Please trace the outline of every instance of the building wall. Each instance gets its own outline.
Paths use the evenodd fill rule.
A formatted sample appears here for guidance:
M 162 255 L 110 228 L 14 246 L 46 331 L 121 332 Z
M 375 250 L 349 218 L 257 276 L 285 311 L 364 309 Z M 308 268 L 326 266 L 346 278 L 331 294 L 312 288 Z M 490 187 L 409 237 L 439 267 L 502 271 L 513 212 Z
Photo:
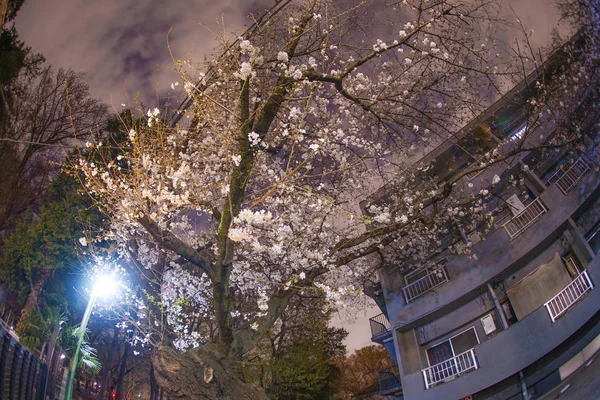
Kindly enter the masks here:
M 566 195 L 556 185 L 546 186 L 544 180 L 552 175 L 567 154 L 567 149 L 546 149 L 520 154 L 488 167 L 475 177 L 465 177 L 455 183 L 452 196 L 477 195 L 482 189 L 489 189 L 496 175 L 504 177 L 493 189 L 501 200 L 485 205 L 491 210 L 514 193 L 523 190 L 506 184 L 505 177 L 514 173 L 524 179 L 525 193 L 543 204 L 548 211 L 513 240 L 499 223 L 491 231 L 478 233 L 473 237 L 481 236 L 465 254 L 457 247 L 446 251 L 448 260 L 445 265 L 449 281 L 413 299 L 407 304 L 403 291 L 405 280 L 397 266 L 382 270 L 381 280 L 387 315 L 391 328 L 392 341 L 384 342 L 389 351 L 393 343 L 405 399 L 458 399 L 471 395 L 476 399 L 492 397 L 496 399 L 520 398 L 520 372 L 524 374 L 525 384 L 542 390 L 560 379 L 559 368 L 600 334 L 600 288 L 593 289 L 556 321 L 552 321 L 544 303 L 571 282 L 571 276 L 579 269 L 586 268 L 595 286 L 600 284 L 600 259 L 585 239 L 592 228 L 597 229 L 600 192 L 600 173 L 594 165 Z M 504 138 L 521 127 L 518 118 L 525 116 L 529 97 L 533 95 L 524 81 L 458 133 L 455 140 L 446 142 L 428 154 L 416 164 L 417 170 L 428 171 L 428 178 L 441 185 L 448 178 L 471 166 L 486 152 L 480 149 L 466 156 L 459 150 L 465 139 L 464 134 L 472 134 L 482 124 L 492 124 L 501 117 L 511 119 L 516 125 L 503 136 L 499 136 L 502 132 L 493 130 L 499 154 L 517 143 Z M 470 326 L 474 326 L 479 342 L 473 349 L 479 368 L 426 389 L 423 371 L 428 365 L 427 349 L 443 342 Z M 527 145 L 533 147 L 548 141 L 555 133 L 557 128 L 550 114 L 542 113 L 537 125 L 527 137 Z M 585 143 L 598 152 L 600 137 L 590 124 L 599 122 L 596 114 L 591 113 L 584 131 L 592 134 Z M 553 56 L 540 68 L 552 80 L 556 68 L 563 64 L 559 56 Z M 510 302 L 511 298 L 519 303 L 518 319 L 505 314 L 500 303 Z M 384 203 L 397 190 L 391 185 L 375 196 L 369 204 Z M 582 95 L 578 113 L 598 100 L 591 85 L 589 95 Z M 489 314 L 493 314 L 496 330 L 487 335 L 480 319 Z M 556 256 L 574 255 L 579 265 L 565 268 Z M 474 227 L 467 220 L 460 233 L 464 241 L 472 240 L 468 230 Z M 471 341 L 463 338 L 457 339 L 456 349 L 471 345 Z M 449 356 L 441 345 L 435 358 L 442 360 Z M 550 267 L 539 267 L 554 259 Z M 595 153 L 594 160 L 600 159 Z
M 556 186 L 547 187 L 539 197 L 549 210 L 532 226 L 516 239 L 511 241 L 504 229 L 498 229 L 484 240 L 474 245 L 472 250 L 476 255 L 476 259 L 469 255 L 460 255 L 448 261 L 446 267 L 451 281 L 416 299 L 407 305 L 402 295 L 403 279 L 397 271 L 390 271 L 382 281 L 390 322 L 393 327 L 404 329 L 423 325 L 432 321 L 470 301 L 479 295 L 477 290 L 497 277 L 511 276 L 538 256 L 564 232 L 570 218 L 589 197 L 597 198 L 600 193 L 600 175 L 591 169 L 574 190 L 565 196 Z
M 450 259 L 446 265 L 450 281 L 407 304 L 402 294 L 403 278 L 397 269 L 387 269 L 381 278 L 393 335 L 405 399 L 459 398 L 487 389 L 501 381 L 510 386 L 517 373 L 546 355 L 571 336 L 597 312 L 600 306 L 600 290 L 593 290 L 578 304 L 553 325 L 544 306 L 539 307 L 505 331 L 486 287 L 487 283 L 499 284 L 504 290 L 508 290 L 541 265 L 550 260 L 555 253 L 562 255 L 568 247 L 591 275 L 594 283 L 600 283 L 600 257 L 596 257 L 583 236 L 583 229 L 575 224 L 572 217 L 586 215 L 585 210 L 597 204 L 600 197 L 600 174 L 590 169 L 571 192 L 565 195 L 555 186 L 543 187 L 536 176 L 531 176 L 527 183 L 535 189 L 548 212 L 512 242 L 504 229 L 498 229 L 471 248 L 475 255 L 458 255 Z M 428 367 L 426 349 L 444 340 L 468 326 L 475 326 L 480 343 L 475 350 L 480 366 L 478 370 L 463 375 L 451 382 L 443 383 L 426 390 L 422 370 Z M 485 335 L 480 318 L 490 312 L 495 314 L 497 331 L 489 336 Z M 544 303 L 532 298 L 537 305 Z
M 491 339 L 481 344 L 475 348 L 476 356 L 479 362 L 479 369 L 451 381 L 426 390 L 421 372 L 412 373 L 402 377 L 405 400 L 418 399 L 424 400 L 445 399 L 458 399 L 485 389 L 519 372 L 557 347 L 566 340 L 597 313 L 600 302 L 600 290 L 594 289 L 567 313 L 553 324 L 545 307 L 541 307 L 520 321 Z M 600 282 L 600 257 L 596 257 L 592 264 L 587 269 L 593 282 Z

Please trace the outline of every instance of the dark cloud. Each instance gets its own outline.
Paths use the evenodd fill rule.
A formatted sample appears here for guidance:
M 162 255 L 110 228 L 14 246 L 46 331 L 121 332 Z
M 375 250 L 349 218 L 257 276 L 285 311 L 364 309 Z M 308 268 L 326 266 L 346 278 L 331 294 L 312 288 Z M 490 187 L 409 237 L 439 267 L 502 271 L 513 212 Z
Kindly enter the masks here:
M 226 0 L 219 2 L 203 0 L 179 0 L 167 2 L 152 0 L 124 0 L 100 1 L 78 0 L 27 0 L 17 17 L 17 28 L 25 42 L 44 55 L 51 64 L 86 72 L 94 95 L 117 106 L 125 102 L 125 90 L 132 96 L 139 92 L 143 101 L 149 104 L 155 101 L 157 87 L 166 89 L 177 77 L 173 70 L 166 40 L 169 31 L 169 42 L 175 58 L 203 60 L 207 54 L 212 54 L 215 46 L 214 32 L 223 32 L 229 36 L 235 31 L 239 32 L 252 22 L 247 16 L 253 11 L 257 16 L 275 3 L 271 0 Z M 557 18 L 549 0 L 504 0 L 504 6 L 512 8 L 522 21 L 536 32 L 532 39 L 537 47 L 547 42 L 551 28 L 556 24 Z M 512 12 L 507 11 L 508 18 L 516 19 Z M 220 27 L 216 21 L 223 21 L 226 26 Z
M 252 10 L 260 10 L 272 5 L 272 1 L 259 1 L 229 0 L 221 2 L 190 0 L 179 0 L 166 3 L 153 0 L 90 1 L 86 0 L 28 0 L 20 11 L 17 21 L 17 27 L 21 36 L 34 50 L 43 54 L 52 65 L 87 72 L 93 95 L 117 106 L 125 102 L 125 90 L 132 97 L 139 91 L 143 101 L 149 104 L 154 101 L 157 87 L 166 88 L 177 78 L 172 69 L 172 62 L 167 45 L 166 38 L 169 31 L 169 42 L 175 58 L 191 58 L 202 60 L 205 54 L 211 54 L 216 44 L 213 32 L 230 32 L 239 31 L 250 22 L 246 15 Z M 219 28 L 216 20 L 225 22 L 225 28 Z

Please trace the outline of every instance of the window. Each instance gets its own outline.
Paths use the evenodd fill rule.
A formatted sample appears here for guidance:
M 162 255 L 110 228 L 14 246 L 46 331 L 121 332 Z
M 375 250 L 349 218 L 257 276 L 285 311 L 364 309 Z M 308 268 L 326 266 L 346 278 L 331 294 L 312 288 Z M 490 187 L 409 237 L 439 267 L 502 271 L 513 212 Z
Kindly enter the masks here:
M 524 125 L 521 127 L 515 132 L 509 136 L 509 140 L 512 142 L 516 142 L 522 139 L 523 135 L 527 129 L 527 125 Z
M 416 269 L 404 275 L 404 277 L 406 285 L 410 284 L 422 278 L 430 273 L 430 268 L 422 268 L 420 269 Z
M 471 327 L 466 330 L 454 336 L 447 340 L 427 349 L 428 364 L 431 366 L 435 365 L 452 358 L 473 348 L 479 344 L 479 340 L 474 327 Z
M 428 361 L 430 366 L 438 364 L 444 361 L 454 357 L 454 353 L 451 345 L 449 340 L 441 343 L 427 350 Z

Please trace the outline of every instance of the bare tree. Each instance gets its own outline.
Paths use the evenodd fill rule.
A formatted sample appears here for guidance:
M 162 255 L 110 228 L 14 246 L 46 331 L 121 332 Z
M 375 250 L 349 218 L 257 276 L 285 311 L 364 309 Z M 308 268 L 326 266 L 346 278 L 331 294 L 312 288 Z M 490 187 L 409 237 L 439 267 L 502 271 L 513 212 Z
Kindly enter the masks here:
M 0 168 L 0 189 L 3 194 L 0 200 L 0 232 L 4 232 L 14 226 L 19 215 L 36 204 L 48 183 L 56 174 L 68 151 L 76 142 L 90 137 L 97 132 L 106 115 L 106 107 L 97 100 L 91 98 L 83 75 L 69 70 L 55 70 L 49 66 L 34 74 L 21 74 L 17 80 L 7 87 L 2 89 L 2 120 L 0 126 L 0 148 L 3 158 Z

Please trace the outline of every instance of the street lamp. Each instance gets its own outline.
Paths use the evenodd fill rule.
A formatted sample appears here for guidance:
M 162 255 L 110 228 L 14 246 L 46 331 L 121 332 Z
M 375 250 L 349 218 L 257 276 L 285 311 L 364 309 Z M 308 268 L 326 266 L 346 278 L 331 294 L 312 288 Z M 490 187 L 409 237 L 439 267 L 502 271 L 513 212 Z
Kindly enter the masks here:
M 82 319 L 80 326 L 79 335 L 74 356 L 68 378 L 66 392 L 65 400 L 72 400 L 73 384 L 81 346 L 83 342 L 86 329 L 91 313 L 93 307 L 98 297 L 104 297 L 109 295 L 115 291 L 116 286 L 116 282 L 113 275 L 98 275 L 95 280 L 92 292 Z

